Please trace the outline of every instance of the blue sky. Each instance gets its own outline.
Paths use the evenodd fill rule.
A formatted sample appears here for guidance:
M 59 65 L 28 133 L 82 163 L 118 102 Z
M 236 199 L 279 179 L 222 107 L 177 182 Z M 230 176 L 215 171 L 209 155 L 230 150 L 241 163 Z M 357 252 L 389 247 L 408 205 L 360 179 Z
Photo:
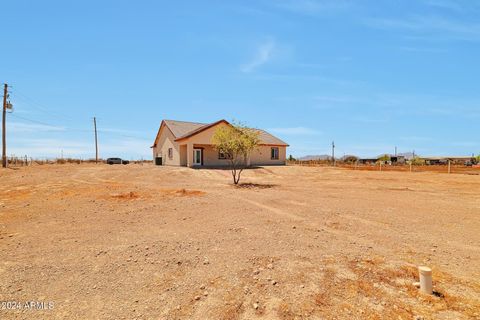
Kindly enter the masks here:
M 2 49 L 0 53 L 0 81 L 10 84 L 14 112 L 8 115 L 8 154 L 48 157 L 70 156 L 89 158 L 94 156 L 92 117 L 98 118 L 101 157 L 118 156 L 129 158 L 151 157 L 150 147 L 162 118 L 212 123 L 223 117 L 268 130 L 290 143 L 289 153 L 296 156 L 329 153 L 331 141 L 335 140 L 338 154 L 369 156 L 392 152 L 397 145 L 399 152 L 415 151 L 424 155 L 466 155 L 480 153 L 479 125 L 480 115 L 480 2 L 471 0 L 359 1 L 286 0 L 200 1 L 30 1 L 16 0 L 2 3 Z

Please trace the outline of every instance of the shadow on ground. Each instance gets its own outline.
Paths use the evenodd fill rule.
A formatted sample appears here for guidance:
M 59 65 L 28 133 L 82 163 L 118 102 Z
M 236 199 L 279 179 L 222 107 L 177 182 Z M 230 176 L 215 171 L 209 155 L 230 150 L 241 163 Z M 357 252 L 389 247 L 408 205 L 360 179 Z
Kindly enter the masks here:
M 242 183 L 235 185 L 236 188 L 251 189 L 267 189 L 275 187 L 276 186 L 278 185 L 273 184 L 267 184 L 249 183 Z

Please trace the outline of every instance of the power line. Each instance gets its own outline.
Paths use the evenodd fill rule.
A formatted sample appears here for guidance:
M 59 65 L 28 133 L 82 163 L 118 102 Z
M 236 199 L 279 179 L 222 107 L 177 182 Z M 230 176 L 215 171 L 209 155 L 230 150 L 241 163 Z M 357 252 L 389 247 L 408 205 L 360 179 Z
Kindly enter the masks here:
M 56 127 L 56 125 L 51 124 L 44 122 L 36 120 L 34 120 L 17 115 L 12 113 L 11 116 L 13 116 L 15 118 L 21 119 L 27 121 L 34 123 L 35 123 L 47 126 Z
M 107 130 L 104 130 L 98 129 L 97 132 L 105 134 L 117 136 L 134 139 L 144 139 L 148 140 L 148 138 L 144 137 L 128 135 L 118 133 Z M 47 126 L 54 127 L 58 127 L 58 125 L 53 125 L 55 124 L 48 123 L 41 121 L 35 120 L 14 114 L 10 114 L 15 118 L 21 119 L 23 120 L 34 123 Z M 83 129 L 71 128 L 63 126 L 60 127 L 65 131 L 72 132 L 91 132 L 91 130 L 89 129 Z
M 38 110 L 48 114 L 55 117 L 60 118 L 66 119 L 70 121 L 74 121 L 76 120 L 72 118 L 56 111 L 52 111 L 48 108 L 45 106 L 39 103 L 18 90 L 18 89 L 11 91 L 16 94 L 22 100 L 27 104 L 32 107 Z

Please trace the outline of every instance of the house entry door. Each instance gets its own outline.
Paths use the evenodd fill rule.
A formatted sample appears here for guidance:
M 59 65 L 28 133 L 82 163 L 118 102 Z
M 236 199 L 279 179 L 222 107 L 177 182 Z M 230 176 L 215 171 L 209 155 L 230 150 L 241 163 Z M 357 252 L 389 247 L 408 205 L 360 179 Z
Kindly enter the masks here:
M 193 164 L 198 166 L 202 165 L 202 149 L 194 149 L 194 159 Z

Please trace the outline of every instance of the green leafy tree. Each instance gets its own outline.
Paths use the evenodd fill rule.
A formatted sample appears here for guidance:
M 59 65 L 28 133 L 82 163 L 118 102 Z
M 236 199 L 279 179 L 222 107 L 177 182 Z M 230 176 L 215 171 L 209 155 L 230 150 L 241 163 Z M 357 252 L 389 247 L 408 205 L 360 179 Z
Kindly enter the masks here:
M 353 155 L 348 155 L 343 158 L 343 162 L 348 163 L 354 163 L 358 161 L 359 159 L 359 158 Z
M 296 157 L 295 159 L 290 153 L 288 160 L 291 161 L 296 161 Z
M 384 155 L 379 158 L 378 157 L 378 161 L 390 161 L 391 159 L 391 157 L 387 154 Z
M 228 160 L 233 177 L 233 181 L 236 186 L 239 183 L 242 172 L 246 166 L 247 168 L 248 160 L 253 150 L 257 148 L 260 142 L 258 131 L 240 124 L 233 124 L 231 125 L 218 127 L 215 132 L 212 141 L 214 147 L 218 152 L 223 153 Z
M 421 158 L 417 156 L 411 159 L 411 164 L 414 165 L 423 165 L 425 164 L 425 160 L 421 159 Z

